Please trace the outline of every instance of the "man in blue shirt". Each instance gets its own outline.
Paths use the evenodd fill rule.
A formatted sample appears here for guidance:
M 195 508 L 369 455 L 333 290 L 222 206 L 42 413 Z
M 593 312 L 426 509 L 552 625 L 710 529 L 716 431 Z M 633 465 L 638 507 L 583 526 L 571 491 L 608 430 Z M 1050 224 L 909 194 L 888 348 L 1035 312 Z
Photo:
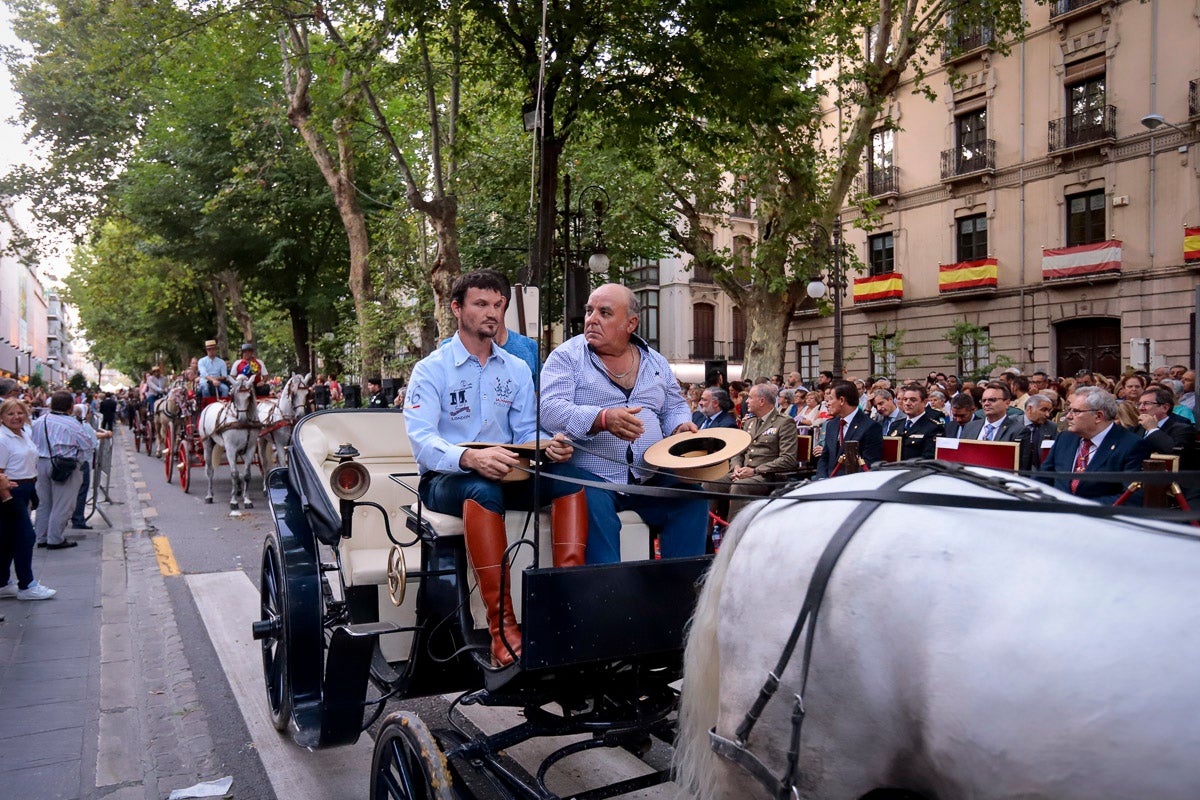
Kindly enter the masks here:
M 228 367 L 225 361 L 217 355 L 217 341 L 208 339 L 205 343 L 206 355 L 197 361 L 198 376 L 200 392 L 203 397 L 211 397 L 216 396 L 222 398 L 228 397 L 229 391 L 228 385 L 229 377 Z
M 540 373 L 540 364 L 538 342 L 534 339 L 507 328 L 502 317 L 501 324 L 493 338 L 496 344 L 508 352 L 518 357 L 528 365 L 533 376 L 534 388 L 538 388 Z M 501 286 L 505 301 L 504 313 L 507 312 L 511 294 L 511 286 L 507 278 L 501 273 L 491 270 L 478 270 L 479 273 L 494 276 Z M 441 342 L 441 346 L 446 345 L 451 340 L 447 338 Z
M 509 594 L 501 591 L 502 580 L 507 585 L 505 509 L 532 507 L 534 481 L 503 481 L 519 463 L 516 455 L 504 445 L 541 439 L 547 458 L 554 463 L 541 470 L 545 475 L 580 475 L 566 463 L 574 451 L 566 437 L 537 433 L 536 400 L 529 365 L 496 345 L 495 336 L 502 328 L 506 295 L 496 273 L 481 271 L 460 276 L 452 291 L 451 309 L 458 320 L 458 330 L 453 339 L 415 365 L 406 395 L 406 426 L 421 476 L 419 491 L 422 502 L 433 511 L 463 516 L 465 539 L 487 612 L 493 663 L 503 667 L 521 653 L 521 640 Z M 586 547 L 587 519 L 584 491 L 573 485 L 546 479 L 537 487 L 540 498 L 553 498 L 552 529 L 555 567 L 583 565 Z M 493 446 L 474 448 L 460 446 L 466 442 L 495 442 Z

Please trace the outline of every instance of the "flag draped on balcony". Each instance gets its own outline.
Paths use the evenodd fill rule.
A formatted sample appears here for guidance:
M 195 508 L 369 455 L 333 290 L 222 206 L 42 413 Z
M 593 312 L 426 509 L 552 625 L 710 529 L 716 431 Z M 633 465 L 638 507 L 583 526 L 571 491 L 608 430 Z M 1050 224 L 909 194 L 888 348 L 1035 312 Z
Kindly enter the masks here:
M 1043 250 L 1043 261 L 1042 272 L 1044 280 L 1116 273 L 1121 271 L 1122 255 L 1122 242 L 1117 239 L 1103 242 L 1064 248 L 1049 248 Z
M 939 291 L 944 292 L 973 288 L 988 287 L 996 287 L 998 283 L 998 261 L 993 258 L 989 258 L 952 264 L 945 264 L 939 265 Z
M 1200 227 L 1193 228 L 1185 228 L 1184 237 L 1184 257 L 1185 263 L 1196 263 L 1200 262 Z
M 898 299 L 903 297 L 903 279 L 900 273 L 893 272 L 880 275 L 861 278 L 855 278 L 853 286 L 853 300 L 857 303 L 889 299 Z

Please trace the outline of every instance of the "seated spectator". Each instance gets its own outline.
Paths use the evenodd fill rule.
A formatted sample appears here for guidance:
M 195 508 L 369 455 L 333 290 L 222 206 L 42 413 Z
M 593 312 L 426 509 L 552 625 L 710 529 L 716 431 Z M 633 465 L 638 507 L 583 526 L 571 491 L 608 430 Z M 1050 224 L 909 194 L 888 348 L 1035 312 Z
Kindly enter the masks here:
M 1117 413 L 1116 397 L 1099 387 L 1085 386 L 1077 389 L 1068 399 L 1069 430 L 1059 434 L 1039 469 L 1048 474 L 1046 480 L 1062 491 L 1110 505 L 1124 493 L 1125 487 L 1122 482 L 1109 480 L 1088 480 L 1071 474 L 1086 472 L 1120 472 L 1137 470 L 1151 451 L 1145 440 L 1115 424 Z M 1128 502 L 1132 505 L 1141 505 L 1140 495 L 1134 495 Z

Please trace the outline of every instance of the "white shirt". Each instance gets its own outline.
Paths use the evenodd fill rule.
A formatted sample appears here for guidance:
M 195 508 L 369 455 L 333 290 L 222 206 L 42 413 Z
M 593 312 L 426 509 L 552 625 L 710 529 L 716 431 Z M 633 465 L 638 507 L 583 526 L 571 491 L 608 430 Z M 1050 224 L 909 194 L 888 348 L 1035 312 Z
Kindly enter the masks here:
M 19 436 L 6 426 L 0 426 L 0 468 L 11 480 L 21 480 L 37 477 L 37 463 L 38 455 L 36 446 L 31 438 L 28 425 Z

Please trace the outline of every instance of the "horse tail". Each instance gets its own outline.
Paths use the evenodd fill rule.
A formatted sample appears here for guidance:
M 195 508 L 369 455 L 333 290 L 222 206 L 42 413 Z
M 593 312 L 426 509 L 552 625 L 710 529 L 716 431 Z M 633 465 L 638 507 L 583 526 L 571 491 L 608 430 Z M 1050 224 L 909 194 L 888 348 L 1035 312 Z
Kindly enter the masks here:
M 719 605 L 728 569 L 738 543 L 754 515 L 749 508 L 740 513 L 722 540 L 720 549 L 703 581 L 695 612 L 689 626 L 683 662 L 684 666 L 678 730 L 673 759 L 674 781 L 698 799 L 714 797 L 718 758 L 709 745 L 709 732 L 716 724 L 719 710 L 720 662 L 718 640 Z

